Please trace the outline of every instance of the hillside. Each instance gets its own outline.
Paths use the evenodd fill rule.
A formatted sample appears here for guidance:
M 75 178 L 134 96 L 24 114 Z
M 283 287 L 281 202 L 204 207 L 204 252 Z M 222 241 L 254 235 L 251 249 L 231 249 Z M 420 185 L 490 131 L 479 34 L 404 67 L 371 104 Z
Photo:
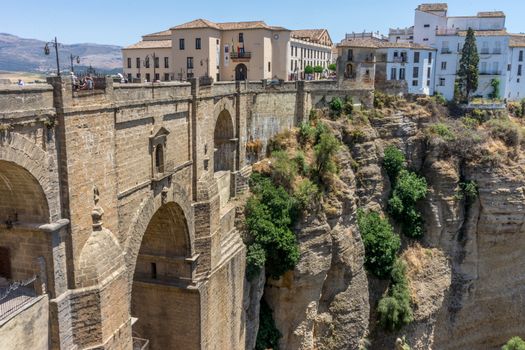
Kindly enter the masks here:
M 41 73 L 46 72 L 50 72 L 56 69 L 55 56 L 53 50 L 49 56 L 44 55 L 44 50 L 45 42 L 40 40 L 23 38 L 13 35 L 5 33 L 0 33 L 0 70 L 7 71 L 36 72 Z M 69 55 L 80 56 L 80 60 L 79 68 L 91 66 L 101 71 L 107 71 L 120 70 L 122 66 L 121 61 L 121 47 L 114 45 L 102 45 L 90 43 L 79 43 L 81 44 L 61 45 L 59 50 L 61 70 L 68 70 L 70 65 Z

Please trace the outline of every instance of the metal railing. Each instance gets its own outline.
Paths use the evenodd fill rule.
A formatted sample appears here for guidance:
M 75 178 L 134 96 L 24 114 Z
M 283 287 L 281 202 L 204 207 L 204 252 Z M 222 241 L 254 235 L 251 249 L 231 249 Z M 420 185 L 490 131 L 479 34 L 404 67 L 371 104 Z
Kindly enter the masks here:
M 230 54 L 230 58 L 233 59 L 250 59 L 251 57 L 251 52 L 248 52 L 244 51 L 242 52 L 231 52 Z
M 453 52 L 448 48 L 442 48 L 441 50 L 441 54 L 450 54 Z
M 5 287 L 0 287 L 0 320 L 1 320 L 13 314 L 22 308 L 27 304 L 31 302 L 38 296 L 36 291 L 35 284 L 37 280 L 37 276 L 34 276 L 24 281 L 16 281 L 9 284 Z
M 148 350 L 149 348 L 149 340 L 147 339 L 145 339 L 133 337 L 132 339 L 133 341 L 133 350 Z

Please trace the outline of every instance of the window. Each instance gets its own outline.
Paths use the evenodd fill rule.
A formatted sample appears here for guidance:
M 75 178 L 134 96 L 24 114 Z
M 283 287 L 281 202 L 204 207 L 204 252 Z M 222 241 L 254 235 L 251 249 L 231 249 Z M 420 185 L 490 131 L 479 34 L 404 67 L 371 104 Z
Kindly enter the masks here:
M 239 43 L 244 43 L 244 38 L 243 33 L 239 33 L 238 38 Z
M 418 86 L 418 80 L 413 80 L 412 82 L 412 86 Z
M 430 79 L 431 73 L 431 69 L 429 66 L 427 69 L 427 79 Z
M 430 85 L 430 79 L 428 79 L 426 83 L 427 87 L 431 86 Z
M 195 48 L 198 50 L 202 49 L 201 48 L 201 38 L 196 38 L 195 41 Z
M 148 73 L 146 73 L 146 78 L 145 78 L 147 82 L 150 82 L 150 74 Z
M 150 68 L 149 59 L 149 57 L 146 57 L 144 66 L 146 67 L 144 68 Z
M 156 263 L 151 263 L 151 278 L 153 279 L 157 279 L 157 268 Z
M 131 58 L 127 58 L 127 68 L 132 68 L 132 62 Z
M 487 72 L 487 63 L 485 62 L 481 62 L 480 67 L 480 72 L 478 73 L 482 74 L 486 74 Z
M 271 62 L 268 62 L 268 72 L 271 72 Z
M 141 62 L 140 58 L 136 58 L 136 68 L 140 68 L 141 63 L 140 60 Z
M 399 73 L 399 80 L 405 80 L 405 68 L 400 68 Z
M 154 60 L 154 64 L 155 68 L 159 68 L 160 64 L 159 63 L 159 57 L 156 57 L 155 55 Z
M 430 24 L 424 24 L 424 28 L 430 28 Z
M 522 65 L 518 65 L 518 71 L 517 75 L 520 76 L 522 75 Z
M 156 172 L 160 174 L 164 173 L 164 155 L 163 146 L 162 144 L 158 144 L 155 148 L 155 162 Z
M 508 64 L 507 67 L 507 71 L 511 71 L 511 66 L 512 68 L 511 64 Z
M 187 57 L 187 69 L 192 69 L 194 68 L 193 61 L 193 57 Z
M 399 53 L 396 51 L 394 51 L 393 57 L 396 58 L 398 57 Z
M 520 50 L 519 53 L 519 57 L 518 61 L 521 62 L 523 61 L 523 50 Z
M 397 80 L 397 69 L 395 68 L 391 68 L 391 71 L 390 80 Z
M 429 52 L 428 55 L 428 63 L 431 64 L 432 62 L 432 52 Z
M 164 57 L 164 68 L 169 68 L 169 57 Z
M 446 70 L 447 68 L 447 63 L 448 62 L 444 61 L 442 62 L 441 63 L 441 70 Z
M 128 72 L 127 77 L 128 82 L 131 82 L 132 80 L 132 75 L 133 74 L 129 73 Z
M 137 79 L 140 79 L 141 78 L 141 74 L 139 73 L 137 73 L 136 76 Z
M 353 50 L 351 49 L 349 49 L 347 55 L 347 61 L 353 61 Z
M 495 61 L 497 62 L 493 62 L 493 74 L 494 74 L 498 75 L 499 73 L 499 62 Z
M 445 78 L 440 78 L 439 81 L 439 86 L 445 86 L 446 80 Z
M 169 81 L 170 80 L 169 77 L 169 73 L 165 73 L 164 76 L 164 81 Z
M 179 49 L 181 50 L 185 50 L 185 41 L 182 37 L 180 40 L 179 38 Z
M 418 78 L 419 76 L 419 67 L 413 67 L 413 78 Z
M 160 76 L 159 73 L 155 73 L 155 81 L 159 81 L 160 80 Z
M 419 63 L 420 61 L 420 52 L 414 52 L 414 63 Z
M 424 38 L 423 41 L 429 41 L 429 39 L 428 38 Z

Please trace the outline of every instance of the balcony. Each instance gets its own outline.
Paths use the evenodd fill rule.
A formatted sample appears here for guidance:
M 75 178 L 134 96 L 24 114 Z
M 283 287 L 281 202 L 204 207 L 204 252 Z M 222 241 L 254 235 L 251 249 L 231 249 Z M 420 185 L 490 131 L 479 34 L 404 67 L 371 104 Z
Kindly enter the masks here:
M 453 52 L 448 48 L 442 48 L 441 50 L 441 54 L 450 54 Z
M 393 60 L 394 63 L 407 63 L 407 58 L 405 57 L 394 57 Z
M 247 61 L 251 59 L 251 52 L 248 52 L 244 51 L 242 52 L 231 52 L 230 54 L 230 58 L 235 61 Z
M 479 75 L 488 76 L 494 75 L 497 76 L 502 75 L 502 71 L 481 71 L 480 70 Z
M 490 50 L 488 49 L 481 49 L 480 54 L 485 55 L 486 55 L 490 54 Z

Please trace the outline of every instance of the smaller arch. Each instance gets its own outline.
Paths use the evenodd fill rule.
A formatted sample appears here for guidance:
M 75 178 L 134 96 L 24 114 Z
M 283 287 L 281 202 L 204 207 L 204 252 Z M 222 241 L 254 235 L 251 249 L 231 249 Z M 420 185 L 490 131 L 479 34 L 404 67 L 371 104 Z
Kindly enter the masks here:
M 234 171 L 235 149 L 235 142 L 231 141 L 234 139 L 234 129 L 231 115 L 228 110 L 224 109 L 219 115 L 216 122 L 214 130 L 214 172 L 225 171 Z
M 243 81 L 248 80 L 248 70 L 246 65 L 242 63 L 239 63 L 235 68 L 235 80 L 238 81 Z
M 354 65 L 352 63 L 348 63 L 346 66 L 345 72 L 345 76 L 350 79 L 353 78 L 355 78 L 355 74 Z

